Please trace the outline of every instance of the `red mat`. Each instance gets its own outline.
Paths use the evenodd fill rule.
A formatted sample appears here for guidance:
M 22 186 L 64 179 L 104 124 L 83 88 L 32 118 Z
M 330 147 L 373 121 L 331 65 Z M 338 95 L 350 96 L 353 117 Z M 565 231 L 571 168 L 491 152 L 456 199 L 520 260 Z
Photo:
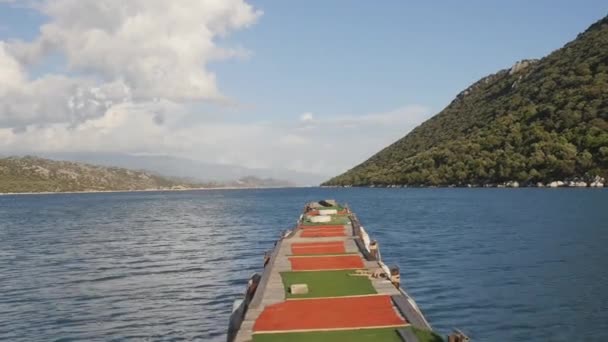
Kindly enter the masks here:
M 293 272 L 294 271 L 330 270 L 347 269 L 360 269 L 364 267 L 363 261 L 359 255 L 346 255 L 342 256 L 325 256 L 303 257 L 289 257 Z
M 339 228 L 341 229 L 319 229 L 303 230 L 301 234 L 300 233 L 300 237 L 341 237 L 346 236 L 346 235 L 343 228 Z
M 270 331 L 282 331 L 312 329 L 352 328 L 376 327 L 402 325 L 407 322 L 397 315 L 389 295 L 383 295 L 364 297 L 350 297 L 322 299 L 298 300 L 286 301 L 282 303 L 267 306 L 256 321 L 253 328 L 253 332 Z
M 343 240 L 334 242 L 324 242 L 302 243 L 295 243 L 291 245 L 291 250 L 293 255 L 312 254 L 338 254 L 346 252 Z

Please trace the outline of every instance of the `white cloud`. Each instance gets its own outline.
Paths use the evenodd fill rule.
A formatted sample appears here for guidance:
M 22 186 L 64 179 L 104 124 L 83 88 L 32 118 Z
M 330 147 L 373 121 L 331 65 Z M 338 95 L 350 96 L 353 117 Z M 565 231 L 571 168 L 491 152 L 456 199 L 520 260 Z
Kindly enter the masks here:
M 200 115 L 193 121 L 198 105 L 225 101 L 225 97 L 218 88 L 215 77 L 207 68 L 208 62 L 230 58 L 248 57 L 249 52 L 242 48 L 227 48 L 217 45 L 218 38 L 253 25 L 261 14 L 243 0 L 100 0 L 94 1 L 72 0 L 32 0 L 35 9 L 48 16 L 49 21 L 40 28 L 40 35 L 30 42 L 0 42 L 0 154 L 56 152 L 115 152 L 141 154 L 165 154 L 207 161 L 261 168 L 285 168 L 331 175 L 345 170 L 402 136 L 429 116 L 430 111 L 425 107 L 411 106 L 384 113 L 372 113 L 365 115 L 336 115 L 332 113 L 315 114 L 308 112 L 281 122 L 257 122 L 249 118 L 247 122 Z M 34 76 L 32 66 L 58 54 L 66 64 L 63 73 Z
M 25 81 L 25 74 L 20 65 L 13 57 L 8 54 L 5 42 L 0 41 L 0 66 L 2 66 L 2 71 L 0 74 L 0 95 L 7 91 L 9 88 L 21 86 Z
M 150 112 L 160 106 L 135 106 L 126 104 L 115 106 L 104 116 L 71 128 L 64 124 L 55 124 L 40 128 L 34 128 L 22 133 L 16 133 L 8 129 L 0 130 L 0 140 L 7 143 L 0 145 L 0 153 L 10 153 L 10 151 L 71 152 L 91 151 L 166 154 L 219 163 L 240 165 L 256 168 L 283 168 L 329 175 L 344 171 L 401 137 L 429 116 L 431 110 L 418 106 L 409 106 L 386 113 L 371 114 L 360 116 L 326 116 L 321 120 L 317 120 L 314 126 L 302 127 L 300 120 L 270 123 L 266 122 L 250 123 L 207 122 L 194 125 L 183 125 L 180 120 L 187 115 L 186 109 L 170 102 L 162 103 L 163 111 L 173 113 L 166 116 L 163 125 L 157 124 Z
M 287 145 L 305 145 L 311 142 L 306 138 L 300 135 L 295 134 L 291 133 L 288 133 L 280 138 L 279 142 L 282 144 Z
M 71 0 L 48 0 L 36 2 L 34 7 L 48 17 L 49 21 L 41 27 L 39 36 L 31 42 L 15 41 L 10 43 L 0 42 L 0 67 L 6 75 L 0 75 L 0 93 L 6 96 L 0 99 L 5 106 L 0 107 L 0 127 L 4 126 L 62 122 L 79 123 L 102 115 L 113 105 L 126 102 L 143 103 L 162 99 L 175 102 L 194 101 L 227 101 L 217 87 L 215 75 L 205 67 L 213 60 L 247 56 L 248 52 L 242 48 L 231 49 L 218 46 L 215 40 L 232 32 L 252 25 L 261 14 L 242 0 L 184 0 L 176 1 L 154 0 L 101 0 L 93 1 Z M 46 57 L 57 54 L 64 57 L 69 73 L 60 75 L 46 75 L 28 82 L 27 66 L 44 61 Z M 100 101 L 99 96 L 109 101 Z
M 345 171 L 368 158 L 375 153 L 403 136 L 431 116 L 431 110 L 423 106 L 405 106 L 388 112 L 372 113 L 364 115 L 324 115 L 317 119 L 298 124 L 291 128 L 293 132 L 307 141 L 307 148 L 300 148 L 294 154 L 301 162 L 298 167 L 303 169 L 324 170 L 330 174 L 335 174 Z
M 2 71 L 0 75 L 0 127 L 8 127 L 20 130 L 29 125 L 34 124 L 39 125 L 53 123 L 67 123 L 74 125 L 92 118 L 103 116 L 108 109 L 116 102 L 122 102 L 129 99 L 129 90 L 122 82 L 96 84 L 95 80 L 61 75 L 45 75 L 32 81 L 28 80 L 27 74 L 21 65 L 11 56 L 7 52 L 7 45 L 0 41 L 0 67 Z
M 415 122 L 421 117 L 428 115 L 429 109 L 423 106 L 411 105 L 387 112 L 381 113 L 375 113 L 364 115 L 348 115 L 326 116 L 321 119 L 313 119 L 312 113 L 306 113 L 301 116 L 300 121 L 307 124 L 314 123 L 315 127 L 324 126 L 330 126 L 340 128 L 353 128 L 362 127 L 367 128 L 378 125 L 388 126 L 394 124 L 410 123 Z
M 303 113 L 300 117 L 300 121 L 304 123 L 309 123 L 313 121 L 314 120 L 313 115 L 313 113 L 307 112 L 305 113 Z

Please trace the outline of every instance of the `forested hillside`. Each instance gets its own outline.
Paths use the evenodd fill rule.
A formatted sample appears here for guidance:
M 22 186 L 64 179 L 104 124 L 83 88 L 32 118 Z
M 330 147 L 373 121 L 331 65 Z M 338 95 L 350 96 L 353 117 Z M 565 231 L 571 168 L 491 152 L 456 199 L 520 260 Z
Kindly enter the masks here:
M 559 180 L 579 179 L 589 181 L 597 176 L 608 178 L 608 17 L 595 23 L 573 41 L 542 59 L 518 62 L 513 67 L 483 78 L 461 93 L 441 112 L 415 129 L 406 136 L 347 172 L 328 181 L 323 185 L 431 185 L 500 184 L 511 181 L 526 185 Z

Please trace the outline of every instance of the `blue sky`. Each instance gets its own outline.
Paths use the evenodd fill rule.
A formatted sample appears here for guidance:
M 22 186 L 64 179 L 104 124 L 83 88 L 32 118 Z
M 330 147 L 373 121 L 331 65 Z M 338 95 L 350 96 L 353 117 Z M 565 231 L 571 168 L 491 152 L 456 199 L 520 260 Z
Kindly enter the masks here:
M 91 2 L 79 0 L 38 0 L 36 10 L 0 0 L 0 41 L 6 51 L 5 64 L 16 62 L 30 83 L 21 80 L 19 97 L 24 99 L 9 112 L 0 112 L 0 137 L 9 142 L 0 146 L 0 152 L 21 148 L 22 152 L 96 150 L 143 154 L 157 152 L 213 162 L 331 174 L 348 169 L 401 136 L 447 105 L 454 96 L 473 82 L 525 58 L 539 58 L 560 47 L 608 13 L 607 1 L 468 1 L 464 2 L 354 1 L 301 1 L 235 0 L 200 2 L 187 0 L 159 6 L 140 0 L 127 3 L 114 0 Z M 75 88 L 94 89 L 93 98 L 101 91 L 111 102 L 102 108 L 83 106 L 76 108 L 45 100 L 33 107 L 23 106 L 34 98 L 70 99 Z M 315 142 L 321 147 L 353 146 L 339 158 L 322 158 L 313 153 L 301 153 Z M 152 25 L 124 26 L 135 18 L 144 18 Z M 96 43 L 94 31 L 107 33 L 110 38 Z M 48 105 L 53 115 L 29 113 Z M 46 23 L 54 28 L 40 34 L 40 27 Z M 149 75 L 157 72 L 168 77 L 164 79 Z M 61 110 L 69 110 L 71 115 L 61 116 Z M 105 3 L 104 9 L 90 4 Z M 92 100 L 85 97 L 80 100 L 87 104 Z M 50 79 L 58 75 L 68 80 Z
M 456 94 L 481 77 L 512 65 L 516 60 L 542 57 L 571 40 L 592 23 L 608 13 L 608 4 L 604 1 L 494 1 L 436 2 L 383 1 L 381 6 L 369 1 L 301 1 L 296 6 L 294 1 L 254 1 L 254 5 L 264 11 L 264 16 L 252 29 L 237 33 L 233 38 L 255 53 L 249 61 L 217 64 L 212 67 L 220 77 L 220 84 L 227 93 L 256 106 L 255 114 L 280 118 L 290 113 L 294 115 L 308 111 L 320 114 L 348 113 L 359 114 L 389 110 L 407 104 L 418 104 L 428 106 L 437 111 L 447 105 Z M 251 84 L 256 84 L 256 90 L 252 91 Z

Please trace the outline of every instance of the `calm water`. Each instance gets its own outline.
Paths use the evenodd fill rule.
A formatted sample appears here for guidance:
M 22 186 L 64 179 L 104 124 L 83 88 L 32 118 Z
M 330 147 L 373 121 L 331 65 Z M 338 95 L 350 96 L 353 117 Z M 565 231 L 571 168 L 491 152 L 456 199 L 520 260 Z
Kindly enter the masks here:
M 289 189 L 281 190 L 245 190 L 151 193 L 12 196 L 0 196 L 0 341 L 187 340 L 222 341 L 233 299 L 238 299 L 250 274 L 261 267 L 263 250 L 271 248 L 280 231 L 293 226 L 303 204 L 310 199 L 333 198 L 348 202 L 374 237 L 380 241 L 384 260 L 401 266 L 403 282 L 437 330 L 445 334 L 453 327 L 463 328 L 479 341 L 599 341 L 608 339 L 608 190 L 550 189 Z

